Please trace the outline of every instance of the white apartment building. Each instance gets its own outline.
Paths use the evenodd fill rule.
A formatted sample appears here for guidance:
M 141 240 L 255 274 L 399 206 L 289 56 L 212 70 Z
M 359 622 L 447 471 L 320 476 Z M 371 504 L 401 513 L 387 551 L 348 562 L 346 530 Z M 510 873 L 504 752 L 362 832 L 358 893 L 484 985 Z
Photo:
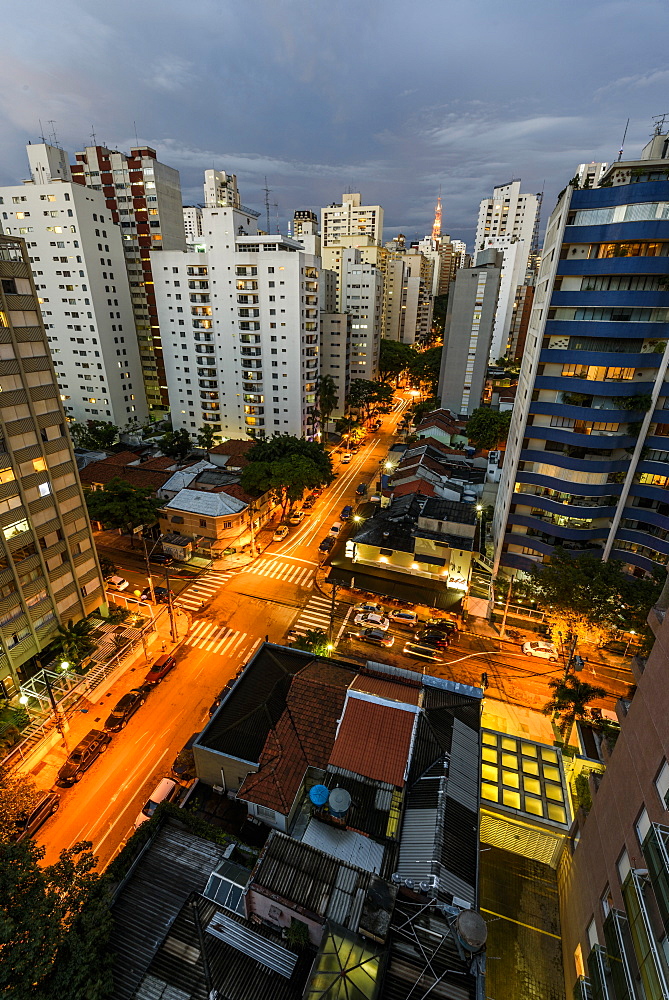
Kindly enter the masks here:
M 609 167 L 609 163 L 593 162 L 585 164 L 580 164 L 576 173 L 579 188 L 594 188 L 599 186 L 599 181 Z
M 65 413 L 69 420 L 103 419 L 124 427 L 131 420 L 145 421 L 148 414 L 120 227 L 114 223 L 104 193 L 73 182 L 67 155 L 60 149 L 42 142 L 27 147 L 31 178 L 22 184 L 0 188 L 0 216 L 5 234 L 25 238 Z
M 183 206 L 183 216 L 185 237 L 187 243 L 191 244 L 200 240 L 202 236 L 202 207 L 199 205 L 191 205 L 187 206 Z
M 224 207 L 241 208 L 241 201 L 237 186 L 237 179 L 236 175 L 213 169 L 205 170 L 204 192 L 205 206 L 211 208 Z
M 319 258 L 307 253 L 299 242 L 283 236 L 257 235 L 257 214 L 230 207 L 204 207 L 201 252 L 162 253 L 154 265 L 156 298 L 165 345 L 165 364 L 174 428 L 184 427 L 193 435 L 206 423 L 223 438 L 238 438 L 250 433 L 263 438 L 279 432 L 310 438 L 314 435 L 315 388 L 319 370 Z
M 372 238 L 373 243 L 381 244 L 383 233 L 383 209 L 380 205 L 366 206 L 361 206 L 361 195 L 357 193 L 343 194 L 341 203 L 334 203 L 321 210 L 321 234 L 323 247 L 337 245 L 342 237 L 349 236 L 355 236 L 359 237 L 368 236 Z
M 351 345 L 350 374 L 351 378 L 375 379 L 377 375 L 383 302 L 383 276 L 378 268 L 362 260 L 362 256 L 359 250 L 351 249 L 345 251 L 341 290 L 342 312 L 351 315 Z

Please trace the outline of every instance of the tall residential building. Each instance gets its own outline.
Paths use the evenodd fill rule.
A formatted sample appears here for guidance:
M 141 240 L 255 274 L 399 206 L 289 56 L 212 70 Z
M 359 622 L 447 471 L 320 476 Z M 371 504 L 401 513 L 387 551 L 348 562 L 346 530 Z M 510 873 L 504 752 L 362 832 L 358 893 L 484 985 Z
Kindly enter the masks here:
M 491 341 L 501 277 L 502 252 L 489 250 L 479 256 L 480 262 L 475 267 L 458 270 L 450 295 L 444 333 L 444 343 L 438 393 L 441 399 L 441 407 L 458 416 L 468 416 L 480 405 L 488 364 Z
M 211 208 L 231 207 L 241 209 L 241 201 L 237 186 L 237 179 L 236 175 L 213 169 L 205 170 L 204 190 L 205 206 Z
M 608 169 L 597 188 L 578 190 L 568 184 L 549 220 L 495 512 L 496 563 L 512 571 L 526 570 L 549 558 L 555 546 L 622 561 L 626 570 L 640 576 L 669 564 L 669 387 L 665 379 L 669 362 L 669 168 L 664 136 L 656 136 L 644 149 L 641 160 L 617 162 Z
M 576 176 L 579 188 L 592 188 L 598 186 L 601 179 L 608 169 L 609 164 L 601 162 L 593 162 L 586 164 L 580 164 L 577 171 Z
M 130 289 L 146 399 L 150 415 L 157 418 L 169 407 L 164 371 L 163 348 L 154 295 L 151 250 L 180 250 L 185 248 L 184 222 L 179 173 L 157 160 L 156 151 L 149 147 L 135 147 L 127 154 L 101 146 L 91 146 L 76 154 L 76 162 L 72 167 L 73 180 L 104 195 L 106 206 L 122 232 L 125 261 Z
M 249 432 L 261 438 L 279 432 L 311 438 L 314 433 L 315 388 L 319 370 L 319 258 L 305 252 L 301 244 L 284 236 L 257 235 L 257 216 L 246 209 L 205 207 L 203 214 L 202 252 L 162 252 L 153 264 L 159 315 L 167 346 L 166 369 L 174 428 L 186 428 L 193 436 L 204 423 L 224 438 L 238 438 Z
M 202 205 L 189 205 L 183 207 L 183 219 L 186 244 L 192 244 L 200 240 L 202 236 Z
M 375 379 L 378 373 L 378 365 L 383 297 L 383 276 L 379 269 L 362 260 L 362 256 L 359 250 L 346 250 L 344 254 L 344 262 L 341 294 L 342 312 L 349 314 L 351 318 L 351 357 L 350 374 L 351 378 Z
M 293 238 L 300 241 L 307 252 L 319 257 L 321 254 L 321 242 L 318 230 L 318 219 L 316 213 L 310 210 L 298 210 L 294 212 L 293 225 Z
M 503 250 L 504 254 L 497 312 L 491 345 L 491 360 L 496 360 L 507 352 L 516 288 L 523 283 L 530 253 L 535 249 L 537 230 L 540 196 L 532 194 L 520 194 L 520 180 L 515 179 L 508 183 L 494 188 L 493 197 L 481 200 L 476 234 L 474 263 L 478 263 L 478 255 L 485 249 Z
M 322 225 L 321 230 L 322 242 L 324 247 L 339 245 L 340 237 L 351 236 L 359 237 L 370 236 L 374 244 L 381 244 L 383 235 L 383 209 L 380 205 L 366 206 L 361 206 L 361 197 L 359 193 L 350 193 L 342 195 L 342 203 L 334 203 L 321 210 Z
M 31 177 L 21 185 L 0 188 L 0 212 L 5 233 L 25 237 L 36 284 L 65 411 L 70 420 L 102 419 L 123 426 L 134 420 L 144 421 L 148 416 L 121 230 L 114 222 L 103 191 L 90 189 L 73 182 L 66 154 L 59 148 L 42 143 L 27 146 Z
M 105 593 L 61 399 L 40 310 L 40 299 L 31 274 L 31 263 L 24 239 L 0 235 L 0 479 L 2 494 L 0 518 L 0 691 L 3 697 L 12 697 L 22 681 L 36 673 L 38 654 L 49 644 L 59 623 L 83 618 L 105 600 Z M 41 223 L 42 217 L 26 207 L 32 221 Z M 61 194 L 56 201 L 39 204 L 59 205 Z

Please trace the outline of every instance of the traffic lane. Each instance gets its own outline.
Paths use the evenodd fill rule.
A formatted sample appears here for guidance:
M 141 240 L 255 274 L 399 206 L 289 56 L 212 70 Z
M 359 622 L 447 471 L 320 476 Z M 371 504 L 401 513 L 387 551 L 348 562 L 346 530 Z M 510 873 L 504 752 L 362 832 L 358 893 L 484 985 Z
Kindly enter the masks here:
M 243 660 L 242 656 L 214 657 L 205 650 L 190 649 L 180 655 L 177 666 L 149 695 L 146 702 L 129 721 L 125 729 L 114 735 L 108 748 L 83 776 L 81 781 L 70 788 L 60 789 L 61 803 L 59 811 L 39 831 L 37 839 L 47 849 L 45 864 L 56 860 L 61 849 L 83 840 L 91 840 L 103 868 L 132 829 L 135 818 L 160 778 L 169 774 L 172 761 L 194 731 L 200 731 L 208 718 L 208 709 L 224 685 L 234 676 Z

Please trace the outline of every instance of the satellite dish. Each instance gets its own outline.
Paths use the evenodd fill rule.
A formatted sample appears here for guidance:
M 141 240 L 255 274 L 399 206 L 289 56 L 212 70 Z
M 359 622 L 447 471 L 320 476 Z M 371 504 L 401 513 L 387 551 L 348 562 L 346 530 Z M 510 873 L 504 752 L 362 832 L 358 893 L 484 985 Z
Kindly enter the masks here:
M 456 930 L 460 941 L 464 948 L 473 953 L 481 950 L 485 945 L 487 938 L 487 926 L 480 913 L 475 910 L 462 910 L 456 919 L 455 924 Z

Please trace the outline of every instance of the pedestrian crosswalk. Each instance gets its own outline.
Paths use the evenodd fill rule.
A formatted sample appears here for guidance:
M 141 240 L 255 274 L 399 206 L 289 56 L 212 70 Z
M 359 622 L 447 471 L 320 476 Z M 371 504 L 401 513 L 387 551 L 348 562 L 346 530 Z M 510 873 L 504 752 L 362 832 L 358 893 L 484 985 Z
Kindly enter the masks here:
M 274 579 L 297 586 L 307 588 L 313 587 L 316 567 L 311 565 L 307 566 L 294 562 L 288 562 L 280 559 L 266 558 L 257 561 L 251 565 L 244 568 L 242 572 Z
M 184 645 L 205 651 L 213 655 L 232 656 L 242 655 L 250 656 L 260 643 L 262 639 L 232 629 L 219 623 L 204 619 L 200 619 L 193 622 L 188 634 L 183 641 Z
M 174 604 L 190 610 L 199 610 L 202 606 L 210 601 L 233 574 L 231 571 L 227 572 L 210 571 L 201 576 L 175 599 Z
M 291 632 L 297 635 L 304 635 L 310 631 L 320 631 L 329 634 L 332 610 L 331 600 L 321 595 L 315 595 L 310 599 L 292 628 Z M 338 613 L 339 608 L 335 605 L 335 626 L 339 617 Z

